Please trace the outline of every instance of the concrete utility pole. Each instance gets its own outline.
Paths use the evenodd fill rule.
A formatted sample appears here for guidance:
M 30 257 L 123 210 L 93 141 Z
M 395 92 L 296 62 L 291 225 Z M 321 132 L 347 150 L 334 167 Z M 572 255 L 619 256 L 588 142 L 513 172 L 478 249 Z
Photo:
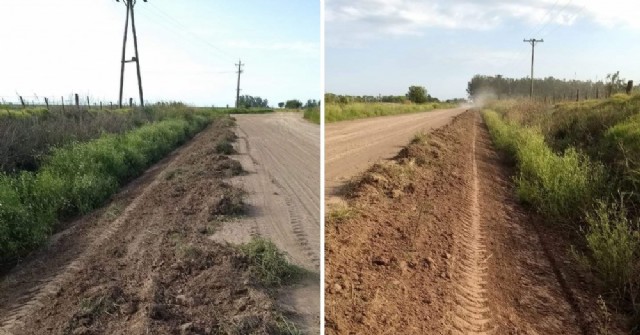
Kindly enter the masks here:
M 237 88 L 236 107 L 237 108 L 239 108 L 240 89 L 240 82 L 241 74 L 243 73 L 242 66 L 247 64 L 242 64 L 241 60 L 239 60 L 239 63 L 234 65 L 238 66 L 238 70 L 237 75 L 238 73 Z
M 135 62 L 137 67 L 137 73 L 140 103 L 141 107 L 144 107 L 144 100 L 140 67 L 136 28 L 135 23 L 134 8 L 137 0 L 123 0 L 123 1 L 127 8 L 127 14 L 125 22 L 125 28 L 123 42 L 123 46 L 121 64 L 121 72 L 119 96 L 119 108 L 123 108 L 122 107 L 124 76 L 125 63 Z M 134 43 L 135 55 L 131 60 L 125 60 L 127 39 L 128 35 L 129 17 L 131 17 L 131 23 Z M 120 0 L 115 1 L 120 2 Z M 147 2 L 147 0 L 142 1 Z
M 531 69 L 531 75 L 530 94 L 530 98 L 533 99 L 533 94 L 534 74 L 534 54 L 535 46 L 537 43 L 544 42 L 543 38 L 538 40 L 534 39 L 523 40 L 523 42 L 526 42 L 531 44 L 532 48 Z

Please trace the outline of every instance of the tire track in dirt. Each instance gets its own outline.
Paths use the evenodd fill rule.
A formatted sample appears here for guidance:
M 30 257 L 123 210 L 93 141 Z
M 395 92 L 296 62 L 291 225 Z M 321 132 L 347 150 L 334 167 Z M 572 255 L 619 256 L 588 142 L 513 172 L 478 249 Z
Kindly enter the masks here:
M 288 254 L 293 262 L 310 270 L 318 271 L 320 263 L 319 174 L 319 128 L 302 120 L 298 113 L 276 113 L 261 115 L 238 115 L 236 157 L 247 173 L 232 180 L 235 185 L 247 191 L 248 215 L 231 224 L 226 224 L 214 238 L 234 243 L 244 242 L 253 236 L 261 236 L 272 240 L 277 246 Z
M 461 257 L 452 271 L 456 280 L 454 286 L 456 290 L 455 297 L 455 305 L 452 316 L 452 334 L 490 334 L 490 311 L 486 291 L 487 282 L 486 280 L 488 267 L 486 262 L 488 258 L 485 243 L 485 237 L 480 218 L 479 189 L 479 184 L 476 153 L 476 143 L 477 131 L 474 124 L 471 153 L 472 167 L 472 178 L 468 197 L 469 205 L 468 213 L 456 232 L 460 237 L 456 242 L 456 249 L 462 252 Z

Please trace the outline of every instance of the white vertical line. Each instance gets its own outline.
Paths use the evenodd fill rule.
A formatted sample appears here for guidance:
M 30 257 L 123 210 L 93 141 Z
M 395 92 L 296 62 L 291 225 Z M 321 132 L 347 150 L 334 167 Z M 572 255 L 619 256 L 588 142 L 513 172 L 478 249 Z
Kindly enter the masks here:
M 325 120 L 324 116 L 325 112 L 325 103 L 324 99 L 325 87 L 325 6 L 325 0 L 320 0 L 320 68 L 321 72 L 320 79 L 321 96 L 320 123 L 320 139 L 321 143 L 320 148 L 321 159 L 320 160 L 320 188 L 321 192 L 320 197 L 320 208 L 321 212 L 320 219 L 320 278 L 321 282 L 320 287 L 320 333 L 325 334 L 325 272 L 325 247 L 325 184 Z

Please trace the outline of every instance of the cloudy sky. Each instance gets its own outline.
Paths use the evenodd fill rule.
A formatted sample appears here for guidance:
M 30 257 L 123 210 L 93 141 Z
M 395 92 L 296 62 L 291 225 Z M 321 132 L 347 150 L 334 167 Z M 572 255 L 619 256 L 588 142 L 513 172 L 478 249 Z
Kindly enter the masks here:
M 640 82 L 640 20 L 636 17 L 640 10 L 640 1 L 634 0 L 434 0 L 326 0 L 326 91 L 335 93 L 360 95 L 404 94 L 409 86 L 415 84 L 425 86 L 431 95 L 444 99 L 466 96 L 466 83 L 474 74 L 503 75 L 513 77 L 529 77 L 532 47 L 522 39 L 544 38 L 544 42 L 536 46 L 535 76 L 551 76 L 570 79 L 602 79 L 609 73 L 620 70 L 622 77 Z
M 236 77 L 234 65 L 240 57 L 246 66 L 242 79 L 243 93 L 267 98 L 272 105 L 287 99 L 317 99 L 321 97 L 320 74 L 320 3 L 316 0 L 245 0 L 241 1 L 173 0 L 150 0 L 136 4 L 136 16 L 145 100 L 177 100 L 200 105 L 232 105 L 235 100 Z M 18 1 L 0 0 L 0 98 L 15 102 L 17 93 L 31 98 L 35 95 L 54 97 L 79 93 L 107 101 L 116 101 L 118 94 L 121 50 L 126 6 L 113 0 L 22 0 Z M 125 96 L 137 98 L 135 64 L 131 63 L 126 69 Z M 130 37 L 128 59 L 133 56 Z

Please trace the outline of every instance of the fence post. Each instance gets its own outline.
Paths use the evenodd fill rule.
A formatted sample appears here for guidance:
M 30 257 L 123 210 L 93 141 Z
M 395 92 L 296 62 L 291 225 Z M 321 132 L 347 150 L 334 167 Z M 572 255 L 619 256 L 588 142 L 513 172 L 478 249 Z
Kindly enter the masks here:
M 110 102 L 110 110 L 113 110 L 113 102 Z
M 90 100 L 88 95 L 87 98 L 87 109 L 89 109 L 91 105 L 90 104 Z
M 100 105 L 100 110 L 104 109 L 103 108 L 103 104 L 101 100 Z
M 25 107 L 26 108 L 25 102 L 22 96 L 19 96 L 21 103 L 21 104 L 24 110 Z
M 129 105 L 131 109 L 133 106 L 133 98 L 130 98 L 129 101 Z
M 62 95 L 61 100 L 62 104 L 62 108 L 63 112 L 65 111 L 64 98 Z
M 79 100 L 79 95 L 77 94 L 75 94 L 75 103 L 78 110 L 80 109 Z
M 44 98 L 47 110 L 49 110 L 49 102 L 47 97 Z

